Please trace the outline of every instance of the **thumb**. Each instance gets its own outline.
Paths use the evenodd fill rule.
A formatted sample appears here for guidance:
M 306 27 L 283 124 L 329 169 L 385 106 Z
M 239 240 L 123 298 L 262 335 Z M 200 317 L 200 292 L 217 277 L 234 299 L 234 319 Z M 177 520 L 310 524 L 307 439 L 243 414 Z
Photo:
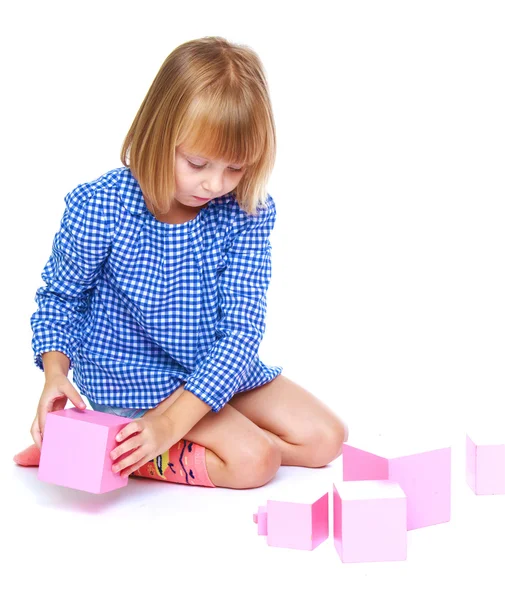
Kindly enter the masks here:
M 34 420 L 31 429 L 31 434 L 34 441 L 36 445 L 39 449 L 41 449 L 42 443 L 42 439 L 41 428 L 40 428 L 38 415 L 37 415 Z
M 66 394 L 67 398 L 73 403 L 76 408 L 84 410 L 87 408 L 83 400 L 77 391 L 69 381 L 67 380 L 66 384 L 62 391 Z

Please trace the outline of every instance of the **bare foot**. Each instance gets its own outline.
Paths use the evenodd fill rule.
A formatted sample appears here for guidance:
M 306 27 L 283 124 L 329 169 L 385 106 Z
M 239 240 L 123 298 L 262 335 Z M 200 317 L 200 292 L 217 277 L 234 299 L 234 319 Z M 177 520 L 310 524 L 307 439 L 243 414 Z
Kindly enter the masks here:
M 27 467 L 32 466 L 39 466 L 40 456 L 40 450 L 35 443 L 14 456 L 14 462 L 19 465 Z

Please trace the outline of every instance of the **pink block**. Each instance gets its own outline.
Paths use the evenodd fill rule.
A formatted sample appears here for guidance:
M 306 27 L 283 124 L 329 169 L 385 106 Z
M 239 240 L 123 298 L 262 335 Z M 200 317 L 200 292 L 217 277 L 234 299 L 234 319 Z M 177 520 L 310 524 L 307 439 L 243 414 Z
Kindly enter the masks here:
M 368 444 L 360 447 L 346 443 L 343 447 L 343 481 L 372 480 L 387 480 L 400 484 L 407 497 L 407 529 L 411 530 L 427 526 L 448 522 L 451 515 L 451 447 L 440 447 L 436 449 L 417 448 L 413 451 L 400 443 L 396 444 L 375 438 L 371 438 Z
M 253 518 L 254 522 L 258 525 L 258 535 L 267 535 L 267 510 L 265 506 L 260 506 L 258 512 L 259 513 L 254 514 Z
M 112 461 L 109 454 L 116 445 L 115 436 L 131 419 L 91 410 L 82 410 L 71 408 L 52 412 L 47 415 L 38 474 L 40 480 L 58 485 L 98 494 L 126 486 L 129 480 L 112 471 Z
M 334 545 L 343 563 L 399 561 L 407 558 L 407 498 L 399 484 L 388 481 L 350 481 L 339 482 L 333 486 L 334 510 Z
M 481 436 L 472 438 L 467 434 L 466 441 L 466 479 L 468 484 L 475 494 L 480 495 L 492 495 L 505 494 L 505 442 L 500 444 L 484 444 L 485 439 Z M 505 440 L 505 431 L 502 436 Z
M 329 537 L 328 508 L 329 495 L 327 493 L 314 502 L 290 502 L 274 500 L 268 500 L 266 508 L 261 506 L 254 520 L 258 523 L 258 534 L 266 535 L 268 546 L 305 550 L 313 550 Z

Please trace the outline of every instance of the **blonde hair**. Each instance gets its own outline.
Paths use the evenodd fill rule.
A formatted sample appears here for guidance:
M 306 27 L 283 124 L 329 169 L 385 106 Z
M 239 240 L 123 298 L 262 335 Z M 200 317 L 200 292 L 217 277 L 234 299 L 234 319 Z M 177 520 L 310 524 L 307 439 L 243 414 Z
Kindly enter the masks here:
M 276 133 L 268 87 L 262 64 L 257 54 L 246 46 L 233 44 L 220 37 L 207 37 L 187 42 L 179 46 L 165 59 L 137 113 L 121 148 L 121 160 L 130 170 L 139 183 L 147 203 L 158 212 L 168 211 L 175 194 L 175 148 L 181 144 L 192 154 L 203 155 L 213 159 L 244 165 L 245 172 L 233 193 L 239 205 L 249 214 L 255 213 L 257 208 L 265 204 L 267 197 L 266 185 L 274 165 L 276 152 Z

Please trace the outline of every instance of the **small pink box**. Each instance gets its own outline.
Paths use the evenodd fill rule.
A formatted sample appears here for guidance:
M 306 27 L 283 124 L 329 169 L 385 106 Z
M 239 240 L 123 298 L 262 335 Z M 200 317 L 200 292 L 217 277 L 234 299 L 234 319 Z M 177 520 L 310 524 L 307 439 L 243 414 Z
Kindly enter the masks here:
M 343 481 L 370 480 L 388 480 L 399 484 L 407 496 L 407 529 L 411 530 L 427 526 L 448 522 L 451 516 L 451 447 L 434 446 L 429 442 L 420 445 L 406 440 L 390 440 L 377 436 L 367 436 L 367 441 L 359 447 L 346 443 L 343 447 Z
M 407 498 L 399 484 L 391 481 L 375 481 L 361 481 L 339 482 L 333 485 L 334 545 L 343 563 L 399 561 L 407 559 Z
M 329 493 L 326 493 L 315 501 L 301 502 L 293 502 L 274 500 L 268 500 L 266 506 L 261 506 L 253 517 L 254 522 L 258 524 L 258 535 L 266 535 L 268 545 L 278 547 L 303 550 L 313 550 L 329 537 L 328 512 Z
M 49 483 L 98 494 L 124 487 L 128 484 L 128 478 L 123 478 L 112 470 L 113 462 L 109 453 L 118 445 L 114 436 L 132 420 L 99 411 L 71 408 L 48 413 L 45 427 L 38 474 L 38 479 Z
M 482 435 L 474 435 L 472 432 L 472 438 L 467 433 L 466 440 L 466 479 L 468 484 L 475 494 L 480 495 L 496 495 L 505 494 L 505 430 L 501 434 L 502 443 L 497 443 L 500 436 L 494 436 L 486 434 Z
M 260 506 L 257 513 L 253 514 L 253 520 L 258 526 L 258 535 L 267 535 L 267 510 L 266 506 Z

